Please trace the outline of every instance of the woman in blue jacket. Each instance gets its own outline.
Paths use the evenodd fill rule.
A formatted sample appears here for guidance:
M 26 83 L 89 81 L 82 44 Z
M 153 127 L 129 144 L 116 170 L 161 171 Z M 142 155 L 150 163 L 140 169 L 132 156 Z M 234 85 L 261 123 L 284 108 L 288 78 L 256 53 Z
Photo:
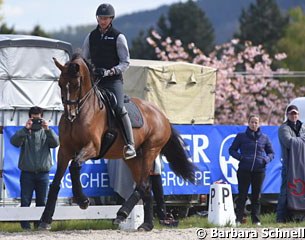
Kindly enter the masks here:
M 250 184 L 252 188 L 251 201 L 251 218 L 253 224 L 260 225 L 260 221 L 259 217 L 260 211 L 260 205 L 259 200 L 262 186 L 265 176 L 265 172 L 266 164 L 272 160 L 274 156 L 274 152 L 270 141 L 267 135 L 262 133 L 259 127 L 259 117 L 256 115 L 250 115 L 248 122 L 249 126 L 247 127 L 246 131 L 242 133 L 238 133 L 229 149 L 229 154 L 240 162 L 237 173 L 239 197 L 236 204 L 236 224 L 238 225 L 242 223 L 244 210 Z

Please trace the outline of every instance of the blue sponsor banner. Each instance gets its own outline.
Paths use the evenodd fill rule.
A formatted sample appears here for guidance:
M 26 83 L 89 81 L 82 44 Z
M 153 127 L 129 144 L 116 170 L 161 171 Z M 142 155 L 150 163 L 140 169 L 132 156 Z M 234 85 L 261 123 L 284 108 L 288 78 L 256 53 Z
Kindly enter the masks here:
M 246 130 L 246 126 L 203 125 L 175 125 L 176 130 L 177 129 L 188 146 L 190 151 L 192 161 L 197 167 L 196 175 L 197 179 L 196 186 L 183 181 L 177 177 L 175 175 L 169 168 L 168 164 L 164 158 L 163 160 L 165 169 L 162 175 L 165 194 L 205 194 L 209 193 L 210 186 L 214 181 L 222 180 L 230 184 L 231 184 L 233 194 L 238 192 L 237 178 L 236 174 L 238 167 L 238 161 L 229 155 L 228 150 L 234 139 L 237 133 L 242 132 Z M 268 135 L 272 143 L 273 148 L 275 152 L 275 157 L 273 161 L 267 165 L 266 176 L 263 186 L 262 193 L 279 193 L 281 178 L 281 167 L 280 146 L 278 140 L 278 126 L 262 126 L 261 128 L 264 133 Z
M 109 184 L 109 179 L 107 169 L 106 160 L 88 160 L 82 167 L 80 177 L 84 191 L 86 195 L 91 197 L 98 196 L 103 196 L 112 195 L 113 191 Z M 5 185 L 10 197 L 15 198 L 20 196 L 20 186 L 19 181 L 20 171 L 18 168 L 18 162 L 20 149 L 10 144 L 10 138 L 15 132 L 22 127 L 9 126 L 4 128 L 4 173 L 3 171 Z M 72 197 L 72 187 L 70 175 L 68 168 L 62 180 L 60 188 L 59 197 Z M 58 148 L 52 149 L 53 165 L 50 172 L 50 181 L 51 183 L 55 175 L 56 168 L 57 162 L 57 152 Z M 50 127 L 57 133 L 58 133 L 58 127 Z
M 236 173 L 238 166 L 238 161 L 228 155 L 228 149 L 237 133 L 245 131 L 246 127 L 242 126 L 206 125 L 174 125 L 181 135 L 187 144 L 191 155 L 191 160 L 197 167 L 196 176 L 197 180 L 195 185 L 187 182 L 177 177 L 169 167 L 166 159 L 162 158 L 164 169 L 162 176 L 165 195 L 176 194 L 205 194 L 209 193 L 210 186 L 214 181 L 223 180 L 231 184 L 233 193 L 237 193 L 237 180 Z M 86 195 L 91 197 L 112 195 L 113 191 L 109 185 L 109 179 L 107 171 L 107 160 L 102 159 L 93 161 L 89 160 L 83 165 L 81 175 L 81 181 Z M 9 138 L 21 127 L 8 126 L 4 128 L 4 181 L 10 197 L 19 197 L 20 193 L 19 180 L 20 172 L 18 168 L 19 149 L 10 144 Z M 280 148 L 277 135 L 278 127 L 274 126 L 261 126 L 262 131 L 268 135 L 272 143 L 275 153 L 275 159 L 267 165 L 266 176 L 262 191 L 264 193 L 278 193 L 280 186 L 280 173 L 281 169 Z M 72 197 L 70 173 L 69 175 L 68 169 L 62 181 L 59 197 Z M 57 148 L 52 151 L 54 164 L 50 172 L 50 183 L 55 175 L 57 157 Z M 52 127 L 57 133 L 58 127 Z

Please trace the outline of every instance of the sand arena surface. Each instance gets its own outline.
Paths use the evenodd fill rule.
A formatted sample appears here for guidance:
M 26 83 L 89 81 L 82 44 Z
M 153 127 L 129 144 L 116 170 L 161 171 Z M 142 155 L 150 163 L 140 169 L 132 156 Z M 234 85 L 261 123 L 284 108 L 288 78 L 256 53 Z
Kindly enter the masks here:
M 132 232 L 117 230 L 88 230 L 66 231 L 60 231 L 56 232 L 48 231 L 34 231 L 15 233 L 0 233 L 0 239 L 11 240 L 75 240 L 110 240 L 114 239 L 119 240 L 152 240 L 156 239 L 161 240 L 187 240 L 198 239 L 196 235 L 196 228 L 186 229 L 178 229 L 175 228 L 171 229 L 153 230 L 150 232 Z
M 200 236 L 202 237 L 197 236 L 198 228 L 179 229 L 177 228 L 169 228 L 158 230 L 155 229 L 150 232 L 136 232 L 117 230 L 86 230 L 64 231 L 59 231 L 55 232 L 49 231 L 34 231 L 15 233 L 0 233 L 0 239 L 11 240 L 103 240 L 113 240 L 111 239 L 120 240 L 188 240 L 203 239 L 207 240 L 218 239 L 245 239 L 249 240 L 274 239 L 305 239 L 305 227 L 287 228 L 270 228 L 262 227 L 260 228 L 217 228 L 199 229 L 206 233 Z M 218 231 L 218 236 L 212 235 Z

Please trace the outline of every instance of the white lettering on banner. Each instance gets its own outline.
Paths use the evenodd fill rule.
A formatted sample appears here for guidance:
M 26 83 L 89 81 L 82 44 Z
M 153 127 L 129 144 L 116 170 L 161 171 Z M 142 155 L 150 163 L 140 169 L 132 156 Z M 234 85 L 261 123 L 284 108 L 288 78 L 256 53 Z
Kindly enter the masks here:
M 52 165 L 55 165 L 57 161 L 57 156 L 59 147 L 58 147 L 51 149 L 50 153 L 51 152 Z
M 177 177 L 176 176 L 174 172 L 170 172 L 170 171 L 165 174 L 167 174 L 166 179 L 167 179 L 166 184 L 168 186 L 173 185 L 171 186 L 175 186 L 177 185 L 176 182 Z
M 83 173 L 82 175 L 81 173 L 80 180 L 82 184 L 82 187 L 85 188 L 87 188 L 89 185 L 89 180 L 88 182 L 89 176 L 87 173 Z M 90 179 L 90 182 L 94 180 Z
M 210 171 L 206 171 L 200 172 L 202 171 L 197 171 L 195 172 L 196 184 L 198 185 L 202 185 L 206 186 L 210 185 L 211 179 L 211 173 Z
M 83 188 L 105 188 L 110 187 L 109 184 L 109 180 L 108 173 L 82 173 L 80 176 L 81 183 Z M 65 175 L 61 181 L 61 188 L 66 188 L 71 189 L 72 187 L 72 185 L 70 173 L 69 173 Z M 55 174 L 50 173 L 50 182 L 52 182 Z
M 194 163 L 198 163 L 200 162 L 200 158 L 202 158 L 203 162 L 208 163 L 212 162 L 210 160 L 205 153 L 204 150 L 208 148 L 209 144 L 209 140 L 207 136 L 206 135 L 198 134 L 191 135 L 187 134 L 181 134 L 181 136 L 184 140 L 185 139 L 189 140 L 193 142 L 193 161 Z
M 87 164 L 101 164 L 101 159 L 96 159 L 98 160 L 88 160 L 84 163 Z
M 180 186 L 180 187 L 189 185 L 189 182 L 187 182 L 175 175 L 175 173 L 171 171 L 166 171 L 168 172 L 162 172 L 162 185 L 165 186 Z M 196 185 L 199 186 L 209 186 L 210 184 L 211 172 L 209 171 L 196 171 L 195 173 L 196 181 Z
M 237 172 L 239 161 L 229 155 L 229 148 L 231 144 L 230 144 L 233 140 L 235 138 L 236 134 L 232 134 L 228 136 L 222 141 L 220 149 L 220 153 L 219 160 L 220 168 L 223 174 L 227 181 L 231 184 L 238 184 L 236 172 Z

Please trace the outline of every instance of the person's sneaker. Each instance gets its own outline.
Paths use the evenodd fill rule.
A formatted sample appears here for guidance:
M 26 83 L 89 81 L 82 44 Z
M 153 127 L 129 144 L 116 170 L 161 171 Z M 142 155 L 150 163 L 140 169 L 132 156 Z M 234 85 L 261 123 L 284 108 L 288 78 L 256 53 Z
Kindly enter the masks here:
M 259 222 L 255 222 L 254 225 L 261 226 L 261 223 Z
M 41 222 L 38 227 L 38 230 L 42 231 L 51 230 L 51 224 L 45 223 L 46 222 Z
M 126 160 L 136 157 L 136 152 L 134 146 L 130 144 L 129 144 L 125 146 L 124 149 L 124 157 Z
M 240 221 L 236 221 L 236 226 L 240 226 L 241 224 L 241 222 Z
M 159 220 L 160 225 L 163 225 L 169 227 L 177 227 L 179 223 L 179 220 L 178 220 L 171 218 L 169 219 Z

